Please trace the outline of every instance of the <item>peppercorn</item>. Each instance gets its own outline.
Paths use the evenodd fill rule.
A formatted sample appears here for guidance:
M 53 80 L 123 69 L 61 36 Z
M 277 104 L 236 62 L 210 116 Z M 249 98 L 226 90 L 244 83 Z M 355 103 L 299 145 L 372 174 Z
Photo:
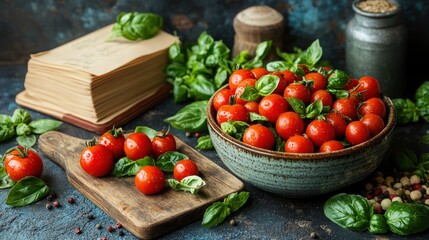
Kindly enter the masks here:
M 191 137 L 191 133 L 189 132 L 185 132 L 185 136 L 187 137 Z
M 75 229 L 75 233 L 78 234 L 82 233 L 81 232 L 81 228 L 80 227 L 76 227 Z
M 124 233 L 121 229 L 118 234 L 120 235 L 118 236 L 124 236 Z
M 109 233 L 110 232 L 114 231 L 114 228 L 113 227 L 109 225 L 106 229 Z
M 232 227 L 233 226 L 237 225 L 237 222 L 233 219 L 231 219 L 229 223 Z
M 315 232 L 311 232 L 310 234 L 310 238 L 315 239 L 319 238 L 318 237 L 317 233 Z
M 107 240 L 107 237 L 104 236 L 99 239 L 101 240 Z
M 86 215 L 87 219 L 91 220 L 96 218 L 95 217 L 94 215 L 90 213 L 91 214 L 88 214 Z
M 52 203 L 54 207 L 58 208 L 59 206 L 60 208 L 60 204 L 59 201 L 55 200 L 57 201 L 55 201 Z
M 51 210 L 52 209 L 52 205 L 49 203 L 47 203 L 45 207 L 47 208 L 45 209 Z
M 70 204 L 72 204 L 76 201 L 73 200 L 75 199 L 71 197 L 67 199 Z
M 199 138 L 200 134 L 200 133 L 197 132 L 193 135 L 197 138 Z
M 123 227 L 122 226 L 122 224 L 118 222 L 117 224 L 116 222 L 116 227 L 119 228 Z
M 95 226 L 97 229 L 101 229 L 102 225 L 101 227 L 101 224 L 97 223 L 99 224 L 95 224 L 97 225 Z

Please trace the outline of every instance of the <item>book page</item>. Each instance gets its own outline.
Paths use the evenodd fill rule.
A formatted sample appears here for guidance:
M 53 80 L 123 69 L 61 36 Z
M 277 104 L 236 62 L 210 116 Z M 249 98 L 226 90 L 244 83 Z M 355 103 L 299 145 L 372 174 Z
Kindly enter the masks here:
M 45 64 L 60 65 L 86 72 L 97 76 L 105 74 L 114 70 L 138 58 L 144 61 L 143 57 L 169 48 L 174 42 L 178 42 L 178 38 L 161 30 L 155 37 L 150 39 L 137 41 L 131 41 L 121 38 L 109 41 L 107 40 L 112 32 L 113 23 L 98 30 L 67 43 L 51 50 L 31 55 L 32 60 L 43 62 Z

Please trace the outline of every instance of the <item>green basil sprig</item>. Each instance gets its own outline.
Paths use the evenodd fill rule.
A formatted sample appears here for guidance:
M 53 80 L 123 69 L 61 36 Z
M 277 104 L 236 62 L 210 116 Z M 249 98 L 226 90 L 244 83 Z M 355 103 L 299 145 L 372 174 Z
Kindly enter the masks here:
M 174 168 L 174 165 L 179 161 L 184 159 L 188 159 L 190 158 L 186 155 L 182 153 L 175 151 L 169 151 L 159 156 L 156 162 L 156 166 L 160 168 L 162 171 L 167 172 L 172 172 Z
M 9 176 L 6 172 L 4 167 L 0 167 L 0 189 L 4 189 L 12 187 L 15 183 Z M 2 162 L 1 160 L 0 164 Z
M 214 148 L 212 141 L 209 135 L 207 135 L 199 137 L 197 141 L 197 145 L 195 147 L 196 149 L 201 150 L 210 150 Z
M 229 195 L 221 202 L 216 202 L 209 206 L 205 211 L 202 222 L 202 225 L 206 227 L 214 227 L 223 222 L 225 218 L 231 214 L 231 213 L 236 211 L 244 205 L 247 201 L 251 193 L 248 192 L 243 191 L 239 193 L 233 193 Z
M 31 204 L 40 200 L 47 196 L 49 192 L 49 188 L 44 181 L 36 177 L 30 176 L 22 179 L 17 182 L 11 189 L 7 196 L 6 203 L 11 206 L 25 206 Z
M 221 123 L 221 128 L 223 132 L 229 135 L 238 140 L 241 140 L 244 134 L 244 132 L 249 126 L 249 124 L 245 122 L 241 121 L 227 120 L 229 121 Z
M 134 41 L 140 39 L 149 39 L 155 36 L 159 32 L 163 25 L 163 18 L 159 15 L 152 13 L 145 13 L 133 12 L 125 13 L 123 12 L 117 15 L 116 22 L 113 26 L 112 35 L 109 39 L 116 37 L 123 37 L 129 40 Z
M 407 98 L 406 99 L 398 98 L 392 99 L 396 112 L 397 117 L 396 117 L 398 124 L 406 124 L 418 122 L 422 118 L 425 122 L 429 122 L 429 81 L 425 81 L 418 87 L 415 93 L 415 102 Z
M 202 101 L 197 101 L 185 106 L 181 109 L 174 115 L 163 120 L 168 123 L 175 128 L 180 130 L 192 132 L 202 132 L 207 131 L 207 119 L 205 111 L 206 111 L 206 107 L 208 102 L 206 99 Z
M 114 168 L 112 171 L 111 175 L 118 177 L 133 176 L 135 176 L 138 171 L 141 167 L 149 165 L 154 166 L 156 161 L 152 158 L 147 156 L 141 159 L 136 160 L 132 160 L 126 157 L 121 158 L 115 163 Z
M 261 97 L 267 96 L 274 92 L 274 91 L 277 87 L 280 81 L 279 77 L 275 75 L 268 74 L 261 77 L 261 78 L 257 80 L 254 87 L 253 86 L 249 86 L 245 88 L 244 92 L 240 95 L 240 98 L 247 101 L 256 101 Z
M 393 202 L 391 206 L 387 209 L 384 215 L 391 231 L 397 234 L 402 235 L 407 235 L 422 232 L 429 228 L 429 207 L 423 204 L 407 203 L 403 203 Z
M 295 112 L 301 116 L 301 118 L 314 119 L 321 115 L 321 114 L 329 112 L 329 107 L 327 107 L 323 106 L 322 100 L 318 100 L 312 103 L 305 107 L 305 103 L 301 100 L 297 98 L 286 98 L 286 99 L 291 106 Z
M 170 187 L 175 190 L 180 191 L 191 192 L 189 193 L 194 194 L 198 193 L 200 189 L 206 185 L 206 183 L 201 177 L 194 175 L 193 175 L 183 178 L 180 182 L 175 179 L 168 179 L 167 182 Z
M 11 117 L 0 113 L 0 142 L 5 141 L 16 136 L 16 140 L 18 144 L 24 147 L 29 148 L 33 147 L 36 143 L 37 139 L 35 134 L 41 134 L 49 131 L 58 129 L 62 124 L 63 122 L 49 119 L 39 119 L 33 120 L 28 112 L 22 109 L 16 109 Z

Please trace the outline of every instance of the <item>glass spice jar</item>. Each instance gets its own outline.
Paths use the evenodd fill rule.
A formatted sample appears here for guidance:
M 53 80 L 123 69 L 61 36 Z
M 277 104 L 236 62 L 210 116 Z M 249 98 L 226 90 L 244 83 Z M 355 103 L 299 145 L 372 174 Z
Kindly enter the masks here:
M 373 76 L 379 80 L 381 90 L 383 94 L 391 98 L 402 97 L 403 93 L 403 89 L 405 66 L 406 43 L 407 33 L 406 28 L 402 20 L 400 7 L 398 3 L 394 1 L 380 0 L 372 0 L 373 4 L 382 3 L 382 5 L 375 6 L 371 6 L 367 9 L 363 10 L 362 2 L 370 2 L 370 0 L 355 0 L 352 5 L 355 15 L 349 22 L 346 29 L 345 59 L 346 69 L 355 79 L 367 75 Z M 383 10 L 383 6 L 388 6 L 391 8 Z M 371 7 L 375 10 L 371 12 Z

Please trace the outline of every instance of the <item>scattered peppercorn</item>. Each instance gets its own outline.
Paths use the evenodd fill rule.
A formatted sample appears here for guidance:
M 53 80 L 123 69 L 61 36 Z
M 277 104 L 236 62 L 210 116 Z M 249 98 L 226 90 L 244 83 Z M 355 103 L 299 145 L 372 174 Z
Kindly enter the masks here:
M 60 204 L 59 201 L 55 200 L 57 201 L 55 201 L 52 203 L 54 207 L 58 208 L 59 206 L 60 208 Z
M 112 226 L 109 225 L 106 229 L 108 232 L 111 232 L 115 230 Z
M 88 214 L 86 215 L 87 219 L 91 220 L 96 218 L 95 217 L 94 215 L 90 213 L 91 214 Z
M 75 233 L 78 234 L 80 234 L 82 232 L 80 227 L 76 227 L 75 229 Z
M 71 197 L 67 199 L 70 204 L 71 204 L 75 203 L 74 198 Z
M 237 225 L 237 222 L 233 219 L 231 219 L 229 223 L 232 227 L 233 226 Z
M 52 205 L 49 203 L 47 203 L 45 207 L 47 208 L 45 209 L 51 210 L 52 209 Z
M 118 234 L 120 235 L 118 236 L 124 236 L 124 233 L 121 229 Z
M 200 133 L 197 132 L 193 135 L 197 138 L 199 138 L 200 134 Z
M 317 233 L 316 232 L 312 232 L 311 231 L 310 236 L 312 239 L 317 239 L 318 237 Z
M 99 229 L 101 229 L 102 225 L 101 227 L 101 224 L 97 223 L 99 224 L 96 224 L 96 228 Z
M 122 226 L 122 224 L 118 222 L 117 224 L 116 222 L 116 227 L 119 228 L 123 227 Z
M 107 240 L 107 237 L 104 237 L 104 236 L 99 239 L 101 240 Z
M 187 137 L 191 137 L 191 133 L 189 132 L 185 132 L 185 136 Z

